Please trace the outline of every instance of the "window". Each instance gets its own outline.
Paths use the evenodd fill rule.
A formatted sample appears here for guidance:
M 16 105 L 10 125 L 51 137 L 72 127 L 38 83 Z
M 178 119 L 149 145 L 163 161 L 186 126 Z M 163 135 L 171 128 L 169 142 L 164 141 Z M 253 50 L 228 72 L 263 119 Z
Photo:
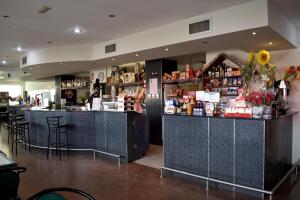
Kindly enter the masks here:
M 9 96 L 14 97 L 16 97 L 20 95 L 22 96 L 22 89 L 21 85 L 0 85 L 0 92 L 9 92 Z

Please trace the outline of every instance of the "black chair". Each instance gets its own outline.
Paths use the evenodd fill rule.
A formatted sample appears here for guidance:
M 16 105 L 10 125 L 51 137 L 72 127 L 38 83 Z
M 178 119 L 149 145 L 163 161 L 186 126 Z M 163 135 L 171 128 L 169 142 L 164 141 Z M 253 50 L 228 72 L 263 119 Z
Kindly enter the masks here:
M 26 171 L 26 168 L 24 167 L 11 167 L 9 168 L 5 168 L 1 169 L 0 167 L 0 199 L 3 200 L 17 200 L 21 199 L 18 197 L 18 191 L 20 178 L 20 174 Z
M 3 123 L 7 123 L 8 120 L 8 116 L 7 107 L 0 107 L 0 131 Z
M 59 188 L 52 188 L 44 190 L 34 195 L 27 200 L 65 200 L 65 198 L 63 195 L 56 193 L 59 192 L 67 192 L 74 193 L 86 198 L 86 199 L 90 200 L 94 200 L 96 199 L 89 194 L 80 190 L 72 188 L 65 187 L 61 187 Z
M 25 121 L 24 116 L 25 115 L 18 115 L 16 116 L 11 116 L 10 123 L 10 134 L 12 137 L 12 142 L 11 140 L 12 146 L 12 152 L 14 148 L 14 143 L 15 145 L 15 150 L 17 155 L 18 151 L 18 144 L 24 144 L 25 148 L 26 151 L 27 147 L 26 149 L 27 143 L 29 147 L 29 151 L 31 151 L 30 133 L 29 128 L 29 122 Z M 8 135 L 8 141 L 9 139 L 10 135 L 9 137 Z
M 63 118 L 62 116 L 54 116 L 52 117 L 47 117 L 48 131 L 48 144 L 47 159 L 49 158 L 50 146 L 51 146 L 55 145 L 56 153 L 56 155 L 59 151 L 60 161 L 61 159 L 61 148 L 65 147 L 67 149 L 68 157 L 69 155 L 69 145 L 68 138 L 67 125 L 64 123 Z M 65 136 L 65 144 L 63 144 L 61 143 L 62 139 L 62 134 L 66 135 Z M 53 143 L 51 143 L 51 135 L 55 136 L 55 142 Z
M 6 157 L 8 156 L 4 153 L 4 152 L 0 150 L 0 154 Z

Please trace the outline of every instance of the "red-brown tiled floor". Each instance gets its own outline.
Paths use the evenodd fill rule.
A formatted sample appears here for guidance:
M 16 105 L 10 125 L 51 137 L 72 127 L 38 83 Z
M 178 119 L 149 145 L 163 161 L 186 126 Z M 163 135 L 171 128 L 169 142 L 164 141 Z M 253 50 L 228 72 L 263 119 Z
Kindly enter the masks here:
M 192 199 L 203 200 L 201 199 L 216 200 L 221 199 L 228 200 L 237 199 L 250 200 L 255 198 L 239 194 L 234 194 L 228 191 L 213 188 L 207 193 L 204 186 L 200 184 L 183 180 L 173 177 L 168 177 L 161 179 L 159 170 L 144 166 L 132 163 L 128 165 L 124 164 L 119 167 L 116 160 L 107 159 L 99 154 L 94 161 L 92 152 L 80 153 L 72 153 L 68 158 L 65 154 L 61 162 L 57 155 L 48 160 L 46 158 L 46 152 L 35 150 L 31 152 L 20 151 L 18 155 L 12 155 L 6 141 L 6 132 L 2 130 L 0 140 L 0 148 L 10 155 L 20 166 L 24 166 L 28 169 L 25 173 L 21 175 L 20 192 L 21 199 L 26 199 L 33 194 L 43 189 L 51 187 L 67 186 L 77 188 L 85 191 L 91 194 L 98 200 L 106 199 L 111 200 L 118 200 L 122 199 L 135 200 L 153 199 L 164 200 L 188 200 Z M 291 188 L 287 182 L 272 199 L 277 200 L 300 200 L 300 183 L 298 180 Z M 72 197 L 73 200 L 78 198 Z

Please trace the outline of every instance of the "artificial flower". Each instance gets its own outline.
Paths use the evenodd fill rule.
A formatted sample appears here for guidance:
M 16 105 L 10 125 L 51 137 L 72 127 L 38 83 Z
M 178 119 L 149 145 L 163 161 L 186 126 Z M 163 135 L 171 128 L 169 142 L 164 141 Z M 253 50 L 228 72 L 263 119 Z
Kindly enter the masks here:
M 257 55 L 257 62 L 261 65 L 265 65 L 269 63 L 270 59 L 270 54 L 269 52 L 265 50 L 261 50 Z

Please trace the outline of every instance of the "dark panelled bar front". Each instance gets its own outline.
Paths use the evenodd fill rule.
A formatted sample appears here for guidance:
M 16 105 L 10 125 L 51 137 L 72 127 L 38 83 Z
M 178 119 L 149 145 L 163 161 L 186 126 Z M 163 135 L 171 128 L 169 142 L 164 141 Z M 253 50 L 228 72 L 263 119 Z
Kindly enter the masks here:
M 121 162 L 125 163 L 133 161 L 141 157 L 148 147 L 148 140 L 147 121 L 145 115 L 132 112 L 128 112 L 120 113 L 122 112 L 88 111 L 77 112 L 55 111 L 25 111 L 26 118 L 30 123 L 30 134 L 31 144 L 36 146 L 45 148 L 47 147 L 48 131 L 46 117 L 51 116 L 62 116 L 67 125 L 70 145 L 70 149 L 79 150 L 85 150 L 87 149 L 106 152 L 112 154 L 121 156 Z M 62 140 L 65 140 L 64 135 L 62 135 Z
M 272 190 L 276 185 L 286 174 L 292 167 L 292 121 L 293 115 L 289 114 L 273 120 L 253 119 L 225 118 L 170 115 L 163 115 L 164 157 L 164 167 L 175 170 L 230 183 L 262 190 Z M 261 197 L 262 193 L 218 183 L 209 183 L 225 188 Z M 189 179 L 193 179 L 188 174 L 168 173 Z

